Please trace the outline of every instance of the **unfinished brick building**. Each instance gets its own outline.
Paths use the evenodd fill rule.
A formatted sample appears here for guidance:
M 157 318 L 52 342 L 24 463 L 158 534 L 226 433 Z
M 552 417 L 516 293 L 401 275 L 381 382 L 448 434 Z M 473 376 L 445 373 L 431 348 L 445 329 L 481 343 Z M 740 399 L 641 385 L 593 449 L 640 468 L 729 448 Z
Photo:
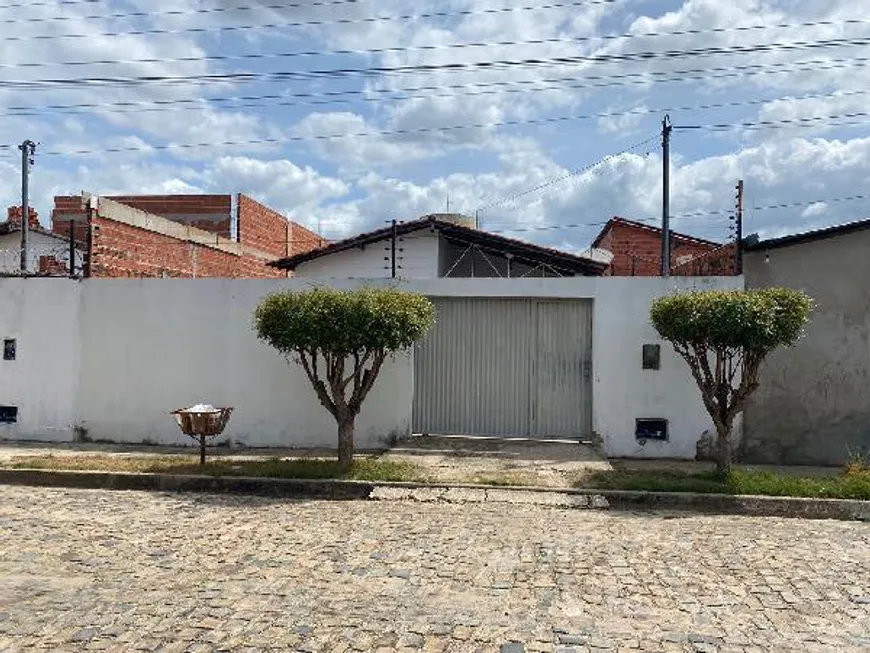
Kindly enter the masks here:
M 661 272 L 661 252 L 662 230 L 657 227 L 614 216 L 605 226 L 593 242 L 592 247 L 609 251 L 614 255 L 604 276 L 659 276 Z M 736 255 L 734 243 L 723 244 L 671 231 L 671 274 L 677 276 L 732 276 L 736 274 Z
M 52 214 L 52 231 L 67 238 L 72 227 L 75 240 L 85 252 L 83 276 L 100 277 L 282 277 L 288 274 L 266 265 L 276 258 L 300 253 L 326 244 L 320 236 L 243 194 L 227 195 L 96 196 L 85 194 L 81 196 L 55 196 Z

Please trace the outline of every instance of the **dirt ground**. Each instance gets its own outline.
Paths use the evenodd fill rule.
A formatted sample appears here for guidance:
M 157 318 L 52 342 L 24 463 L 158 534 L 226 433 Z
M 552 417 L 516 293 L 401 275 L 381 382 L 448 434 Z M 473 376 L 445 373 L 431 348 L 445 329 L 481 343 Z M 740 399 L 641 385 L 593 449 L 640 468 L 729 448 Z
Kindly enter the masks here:
M 358 455 L 412 463 L 418 466 L 429 481 L 451 483 L 480 483 L 500 485 L 531 485 L 543 487 L 568 488 L 582 482 L 584 475 L 612 469 L 667 470 L 691 473 L 711 470 L 711 463 L 676 460 L 605 459 L 590 445 L 568 440 L 551 441 L 458 436 L 416 436 L 399 441 L 390 451 L 359 452 Z M 39 443 L 0 441 L 0 464 L 15 457 L 47 455 L 64 456 L 106 455 L 131 456 L 181 454 L 194 455 L 194 448 L 90 443 Z M 209 449 L 209 458 L 246 460 L 276 458 L 292 459 L 305 458 L 333 458 L 336 452 L 328 449 L 236 449 L 218 447 Z M 800 476 L 833 476 L 843 471 L 838 467 L 785 467 L 740 465 L 742 469 L 769 470 Z
M 610 463 L 590 446 L 573 441 L 553 441 L 443 436 L 417 436 L 401 441 L 384 455 L 383 459 L 415 463 L 432 479 L 445 482 L 492 483 L 503 485 L 531 485 L 562 488 L 571 487 L 584 473 L 611 469 Z

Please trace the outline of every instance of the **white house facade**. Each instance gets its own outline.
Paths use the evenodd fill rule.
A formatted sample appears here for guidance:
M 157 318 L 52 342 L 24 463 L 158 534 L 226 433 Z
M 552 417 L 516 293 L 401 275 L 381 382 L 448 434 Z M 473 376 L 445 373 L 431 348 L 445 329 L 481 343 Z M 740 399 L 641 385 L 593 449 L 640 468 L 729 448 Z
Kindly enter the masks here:
M 411 432 L 501 435 L 598 441 L 609 456 L 695 458 L 697 441 L 713 427 L 685 363 L 656 334 L 648 319 L 652 299 L 679 290 L 741 288 L 742 277 L 654 278 L 578 277 L 539 279 L 530 278 L 346 279 L 326 282 L 336 288 L 394 284 L 432 297 L 437 309 L 436 326 L 421 344 L 389 361 L 357 420 L 358 445 L 372 449 Z M 0 339 L 10 342 L 11 359 L 0 361 L 0 439 L 67 441 L 84 438 L 132 443 L 187 444 L 168 412 L 199 401 L 236 408 L 225 435 L 234 444 L 255 447 L 334 447 L 336 425 L 319 403 L 304 373 L 255 337 L 250 320 L 255 306 L 271 291 L 308 289 L 310 279 L 261 280 L 231 279 L 34 279 L 0 278 Z M 647 365 L 645 346 L 659 349 L 654 365 Z

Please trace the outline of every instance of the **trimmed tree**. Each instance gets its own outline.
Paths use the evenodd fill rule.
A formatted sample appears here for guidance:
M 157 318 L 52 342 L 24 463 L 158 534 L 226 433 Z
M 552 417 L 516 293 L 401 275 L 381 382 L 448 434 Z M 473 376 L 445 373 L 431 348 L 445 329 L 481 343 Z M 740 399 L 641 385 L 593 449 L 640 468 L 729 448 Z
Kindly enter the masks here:
M 662 338 L 672 343 L 677 353 L 685 359 L 701 392 L 703 402 L 714 423 L 717 435 L 715 454 L 717 470 L 722 475 L 730 474 L 732 457 L 732 431 L 734 420 L 744 409 L 751 394 L 757 389 L 759 367 L 768 354 L 780 346 L 792 346 L 800 336 L 812 306 L 812 300 L 802 292 L 782 288 L 771 288 L 758 290 L 716 291 L 683 293 L 660 298 L 653 303 L 651 310 L 652 323 Z
M 341 465 L 348 466 L 353 461 L 355 420 L 387 357 L 410 346 L 424 336 L 434 322 L 434 306 L 422 295 L 391 289 L 363 289 L 344 291 L 319 288 L 302 292 L 280 292 L 266 297 L 255 310 L 255 331 L 260 338 L 281 352 L 287 359 L 301 364 L 320 402 L 336 420 L 338 427 L 338 458 Z

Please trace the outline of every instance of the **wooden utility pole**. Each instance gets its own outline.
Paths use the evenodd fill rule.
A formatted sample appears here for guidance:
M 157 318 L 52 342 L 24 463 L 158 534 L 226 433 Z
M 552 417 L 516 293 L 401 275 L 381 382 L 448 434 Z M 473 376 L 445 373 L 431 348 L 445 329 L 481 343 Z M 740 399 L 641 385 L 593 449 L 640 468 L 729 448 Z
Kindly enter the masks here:
M 663 174 L 662 213 L 662 243 L 661 266 L 661 276 L 667 278 L 670 274 L 671 247 L 670 238 L 669 216 L 670 194 L 670 138 L 673 127 L 667 114 L 662 121 Z

